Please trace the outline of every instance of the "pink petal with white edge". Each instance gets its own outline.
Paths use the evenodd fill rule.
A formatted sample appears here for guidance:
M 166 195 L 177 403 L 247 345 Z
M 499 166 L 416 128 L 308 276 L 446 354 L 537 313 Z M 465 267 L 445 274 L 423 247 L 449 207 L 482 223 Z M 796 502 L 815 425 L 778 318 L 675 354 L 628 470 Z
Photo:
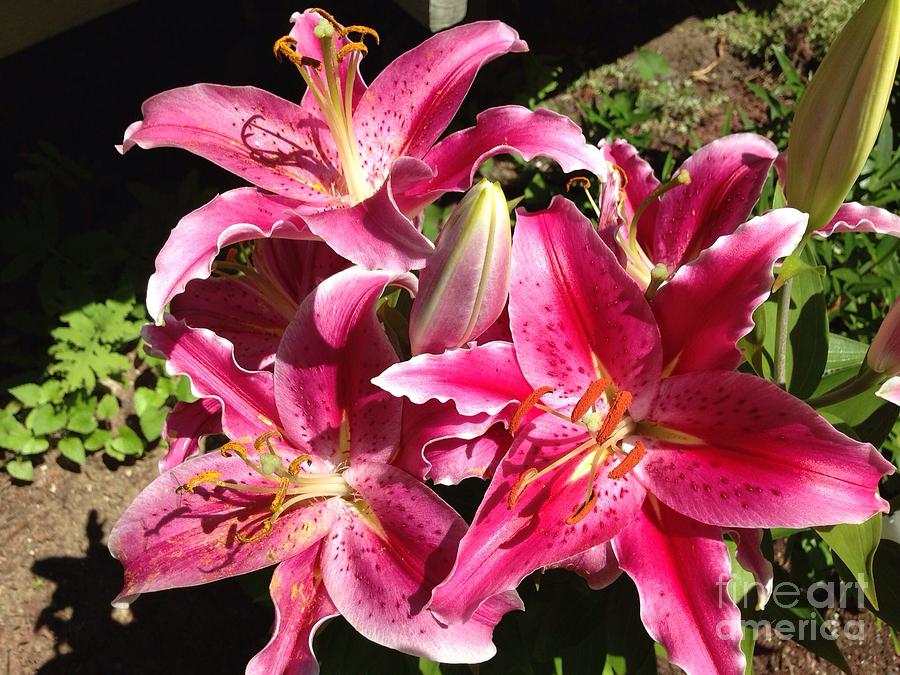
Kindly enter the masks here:
M 774 572 L 772 563 L 764 556 L 761 550 L 761 545 L 763 537 L 763 529 L 745 529 L 731 530 L 730 533 L 736 541 L 736 558 L 741 567 L 753 574 L 756 580 L 757 592 L 757 608 L 762 609 L 767 603 L 773 591 Z
M 895 469 L 872 445 L 857 442 L 837 431 L 808 405 L 761 378 L 737 372 L 713 371 L 679 375 L 663 380 L 654 407 L 637 431 L 643 434 L 648 454 L 633 472 L 645 487 L 670 507 L 700 521 L 729 528 L 804 527 L 863 522 L 876 513 L 888 511 L 888 503 L 877 495 L 878 480 Z M 699 442 L 691 442 L 666 433 L 666 428 L 698 438 Z M 646 423 L 651 422 L 664 428 L 653 437 Z
M 401 402 L 372 384 L 371 379 L 397 360 L 394 350 L 375 314 L 376 302 L 386 287 L 392 284 L 415 290 L 416 279 L 410 275 L 402 275 L 351 268 L 328 278 L 306 298 L 285 333 L 277 353 L 275 367 L 275 395 L 285 431 L 290 439 L 311 448 L 319 456 L 330 459 L 336 464 L 352 457 L 366 456 L 386 460 L 392 455 L 400 439 Z
M 653 233 L 645 235 L 652 244 L 647 252 L 654 263 L 665 263 L 671 272 L 694 258 L 720 236 L 734 231 L 740 224 L 745 222 L 758 199 L 769 170 L 778 154 L 775 145 L 767 139 L 756 134 L 742 133 L 724 137 L 702 147 L 683 164 L 681 169 L 690 172 L 690 185 L 678 186 L 661 197 Z
M 596 175 L 605 177 L 608 170 L 600 149 L 586 142 L 581 129 L 566 116 L 544 109 L 530 110 L 520 106 L 504 106 L 487 109 L 478 115 L 474 126 L 452 134 L 435 145 L 424 157 L 424 161 L 438 172 L 435 177 L 403 192 L 402 200 L 415 202 L 420 208 L 447 191 L 464 191 L 470 186 L 480 165 L 490 157 L 504 153 L 517 155 L 528 161 L 540 156 L 554 160 L 564 172 L 586 170 Z
M 160 474 L 183 462 L 189 457 L 200 452 L 200 441 L 205 436 L 222 433 L 221 418 L 221 407 L 217 400 L 210 398 L 202 398 L 190 403 L 182 401 L 177 402 L 168 415 L 162 429 L 162 434 L 169 446 L 166 454 L 158 463 Z
M 594 380 L 610 377 L 618 388 L 630 391 L 635 396 L 631 408 L 633 415 L 640 416 L 650 405 L 660 373 L 662 350 L 657 326 L 642 291 L 620 266 L 611 251 L 596 235 L 590 223 L 571 202 L 555 196 L 548 209 L 534 214 L 519 210 L 513 245 L 512 274 L 509 309 L 510 321 L 518 362 L 527 380 L 534 386 L 552 386 L 555 390 L 543 400 L 573 404 Z
M 146 304 L 151 317 L 158 320 L 169 301 L 184 290 L 187 283 L 193 279 L 206 279 L 210 274 L 213 261 L 220 250 L 232 243 L 266 237 L 278 237 L 292 239 L 310 239 L 314 237 L 296 216 L 292 216 L 290 210 L 296 203 L 281 197 L 265 194 L 253 188 L 239 188 L 217 196 L 210 202 L 182 218 L 172 232 L 157 256 L 155 263 L 156 269 L 148 283 Z
M 621 205 L 621 216 L 624 223 L 629 225 L 637 210 L 653 191 L 659 187 L 659 181 L 654 174 L 652 167 L 640 157 L 637 149 L 625 141 L 618 139 L 610 143 L 601 143 L 601 149 L 606 160 L 619 168 L 624 175 L 624 185 L 620 188 L 624 193 Z M 652 250 L 652 237 L 659 201 L 654 199 L 646 207 L 638 224 L 637 232 L 639 241 L 645 250 Z M 613 223 L 608 222 L 609 218 L 605 213 L 600 222 L 601 228 Z M 611 201 L 617 208 L 620 195 L 616 194 Z M 613 177 L 621 181 L 617 175 Z
M 721 237 L 695 259 L 678 269 L 672 279 L 661 287 L 653 298 L 652 305 L 663 341 L 664 371 L 673 374 L 697 370 L 734 369 L 742 362 L 742 355 L 736 345 L 738 340 L 753 329 L 753 311 L 769 296 L 774 278 L 772 270 L 775 261 L 791 253 L 804 235 L 808 219 L 808 215 L 792 209 L 778 209 L 744 223 L 732 233 Z
M 183 322 L 168 316 L 163 326 L 146 325 L 141 333 L 153 352 L 166 359 L 166 372 L 171 375 L 186 375 L 191 381 L 192 394 L 201 398 L 211 398 L 219 402 L 222 409 L 222 430 L 233 439 L 251 440 L 278 426 L 280 418 L 275 405 L 272 374 L 265 371 L 247 371 L 236 364 L 231 343 L 208 330 L 190 328 Z
M 606 542 L 628 524 L 644 500 L 645 490 L 629 475 L 615 481 L 606 476 L 618 460 L 610 458 L 598 466 L 593 485 L 596 502 L 578 519 L 572 519 L 588 497 L 591 456 L 586 454 L 572 459 L 530 483 L 510 508 L 510 493 L 525 471 L 531 468 L 542 470 L 589 438 L 584 430 L 546 414 L 521 431 L 498 467 L 472 524 L 462 540 L 452 572 L 434 591 L 429 607 L 441 621 L 451 624 L 466 621 L 485 599 L 499 592 L 515 588 L 525 576 L 537 569 L 552 565 Z
M 458 413 L 454 404 L 430 401 L 422 405 L 404 404 L 401 443 L 392 463 L 420 479 L 429 478 L 439 484 L 456 484 L 466 477 L 475 476 L 482 477 L 491 472 L 508 447 L 512 437 L 498 423 L 512 414 L 513 405 L 494 415 L 482 414 L 471 416 L 463 416 Z
M 573 572 L 584 578 L 590 588 L 594 590 L 600 590 L 610 585 L 620 576 L 622 571 L 615 556 L 611 543 L 607 542 L 589 549 L 548 567 L 553 568 L 565 569 Z
M 426 446 L 425 457 L 430 465 L 428 476 L 435 484 L 455 485 L 467 478 L 490 479 L 499 463 L 510 447 L 512 437 L 502 424 L 495 424 L 482 434 L 470 439 L 455 437 L 438 440 Z
M 316 632 L 329 619 L 339 615 L 325 589 L 318 569 L 321 544 L 317 544 L 280 563 L 274 572 L 270 585 L 270 592 L 276 612 L 276 618 L 272 636 L 268 644 L 247 664 L 246 675 L 318 675 L 319 667 L 313 649 L 313 642 Z
M 483 413 L 497 414 L 511 403 L 520 401 L 529 395 L 533 389 L 525 379 L 518 365 L 514 345 L 502 342 L 491 342 L 486 344 L 451 350 L 438 355 L 422 354 L 404 362 L 394 365 L 373 379 L 373 383 L 397 397 L 405 396 L 414 403 L 421 404 L 433 399 L 443 403 L 452 401 L 461 415 L 470 416 Z
M 900 407 L 900 376 L 894 376 L 885 381 L 879 389 L 874 394 Z
M 179 147 L 201 156 L 257 186 L 276 193 L 324 206 L 333 200 L 325 187 L 343 181 L 336 167 L 340 166 L 329 129 L 316 110 L 314 114 L 291 102 L 255 87 L 238 87 L 203 83 L 170 90 L 153 96 L 142 104 L 143 119 L 129 126 L 119 150 L 123 153 L 136 145 L 142 148 Z
M 218 453 L 210 453 L 187 461 L 160 476 L 141 492 L 115 525 L 109 536 L 109 551 L 125 566 L 125 584 L 116 602 L 125 604 L 135 595 L 145 592 L 197 585 L 263 568 L 300 553 L 323 537 L 334 519 L 333 500 L 315 501 L 289 508 L 275 523 L 270 534 L 255 542 L 241 543 L 237 538 L 237 533 L 253 534 L 259 531 L 263 520 L 272 516 L 269 506 L 275 494 L 260 494 L 205 485 L 195 488 L 194 493 L 177 494 L 175 489 L 207 470 L 219 472 L 222 480 L 257 487 L 274 488 L 278 485 L 248 468 L 238 456 L 224 457 Z
M 740 646 L 742 632 L 739 610 L 727 594 L 727 584 L 731 577 L 730 556 L 719 529 L 690 519 L 648 498 L 641 513 L 613 541 L 613 547 L 622 569 L 634 580 L 639 593 L 642 621 L 649 634 L 666 648 L 669 660 L 690 673 L 716 673 L 720 675 L 742 675 L 746 661 Z
M 853 202 L 849 202 L 842 205 L 828 224 L 824 227 L 815 231 L 816 235 L 826 237 L 840 233 L 852 232 L 885 234 L 895 236 L 900 236 L 900 217 L 884 209 L 872 206 L 868 206 Z
M 325 585 L 335 605 L 354 628 L 367 638 L 392 649 L 446 663 L 474 663 L 487 660 L 497 652 L 490 638 L 494 627 L 505 613 L 524 608 L 518 595 L 512 591 L 495 595 L 465 624 L 448 627 L 439 623 L 425 607 L 432 587 L 450 570 L 458 542 L 466 530 L 465 522 L 444 502 L 426 486 L 398 469 L 378 463 L 362 462 L 352 466 L 344 475 L 365 502 L 361 513 L 351 511 L 341 519 L 325 542 L 322 559 L 322 572 Z
M 353 116 L 354 129 L 364 167 L 375 185 L 384 179 L 392 162 L 403 155 L 421 159 L 441 135 L 458 110 L 478 71 L 484 64 L 506 53 L 527 51 L 527 46 L 513 29 L 499 21 L 483 21 L 465 24 L 439 33 L 394 60 L 377 76 L 359 102 Z
M 411 176 L 431 176 L 431 171 L 421 161 L 409 158 L 401 158 L 395 162 L 389 177 L 371 197 L 351 207 L 315 212 L 303 212 L 303 219 L 313 233 L 325 241 L 339 255 L 370 270 L 378 268 L 396 271 L 406 271 L 423 267 L 434 249 L 433 245 L 399 209 L 393 195 L 395 181 L 401 183 L 412 180 Z

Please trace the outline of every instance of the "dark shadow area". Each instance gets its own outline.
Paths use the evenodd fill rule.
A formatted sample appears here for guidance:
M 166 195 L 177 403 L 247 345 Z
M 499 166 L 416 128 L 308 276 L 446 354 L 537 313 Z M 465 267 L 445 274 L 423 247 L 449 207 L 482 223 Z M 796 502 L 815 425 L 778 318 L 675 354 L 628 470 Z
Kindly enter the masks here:
M 146 594 L 131 605 L 131 614 L 115 612 L 116 620 L 110 603 L 122 586 L 122 569 L 120 563 L 112 558 L 102 540 L 106 525 L 98 521 L 97 512 L 91 510 L 86 527 L 88 550 L 84 557 L 46 558 L 34 563 L 32 573 L 56 585 L 51 603 L 41 611 L 34 630 L 47 626 L 54 636 L 56 655 L 38 669 L 37 673 L 67 675 L 125 673 L 137 675 L 163 674 L 172 675 L 202 672 L 243 673 L 246 663 L 266 642 L 273 617 L 271 608 L 253 602 L 245 584 L 233 579 L 199 587 Z

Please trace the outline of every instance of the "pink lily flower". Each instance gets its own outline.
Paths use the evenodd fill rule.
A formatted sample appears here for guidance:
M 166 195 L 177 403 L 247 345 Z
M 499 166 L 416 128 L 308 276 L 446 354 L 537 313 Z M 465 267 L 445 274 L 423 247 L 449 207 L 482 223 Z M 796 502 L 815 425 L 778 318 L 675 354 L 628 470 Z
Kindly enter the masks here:
M 785 208 L 749 221 L 681 267 L 653 298 L 667 314 L 660 321 L 641 290 L 571 202 L 556 198 L 546 212 L 518 215 L 513 247 L 509 314 L 513 343 L 496 342 L 438 355 L 422 355 L 387 369 L 374 383 L 414 402 L 453 401 L 460 414 L 496 414 L 511 403 L 521 401 L 510 426 L 518 432 L 496 470 L 472 526 L 462 540 L 453 572 L 434 590 L 429 608 L 444 622 L 465 621 L 487 596 L 514 587 L 534 569 L 561 564 L 595 572 L 611 566 L 602 545 L 609 541 L 618 563 L 639 585 L 644 625 L 667 647 L 671 660 L 691 672 L 743 672 L 738 611 L 717 589 L 730 570 L 722 529 L 825 525 L 840 522 L 861 522 L 888 506 L 877 494 L 878 479 L 894 469 L 872 446 L 848 439 L 802 402 L 760 378 L 730 371 L 741 360 L 734 343 L 772 283 L 771 262 L 793 250 L 805 231 L 806 216 Z M 519 399 L 497 392 L 497 381 L 515 382 L 523 375 L 533 393 Z M 662 377 L 681 364 L 691 365 L 679 374 Z M 709 632 L 721 624 L 720 637 Z
M 434 247 L 418 230 L 415 220 L 424 207 L 445 192 L 467 190 L 477 167 L 493 154 L 512 152 L 529 159 L 541 154 L 554 159 L 566 172 L 584 169 L 603 175 L 606 167 L 600 150 L 586 143 L 580 129 L 566 117 L 544 110 L 532 111 L 512 105 L 480 113 L 474 126 L 437 141 L 453 117 L 481 66 L 506 52 L 522 52 L 528 48 L 513 29 L 497 21 L 476 22 L 441 32 L 395 60 L 367 87 L 357 70 L 366 50 L 362 36 L 378 37 L 371 29 L 359 26 L 345 27 L 316 10 L 294 15 L 292 33 L 276 43 L 276 53 L 294 63 L 309 87 L 299 106 L 257 88 L 199 84 L 164 92 L 143 103 L 143 119 L 129 126 L 120 150 L 169 146 L 183 148 L 216 163 L 258 187 L 229 191 L 182 219 L 161 251 L 148 290 L 148 310 L 157 319 L 168 301 L 191 279 L 206 277 L 216 252 L 228 244 L 254 237 L 321 238 L 341 256 L 366 267 L 404 271 L 424 266 Z
M 323 280 L 351 265 L 322 242 L 281 239 L 256 239 L 245 263 L 232 259 L 213 262 L 214 277 L 190 281 L 183 292 L 172 299 L 171 314 L 194 328 L 206 328 L 234 344 L 236 363 L 249 370 L 267 369 L 272 366 L 280 339 L 304 298 Z
M 681 266 L 691 261 L 723 235 L 729 234 L 746 221 L 759 197 L 768 172 L 778 155 L 777 149 L 771 141 L 755 134 L 743 133 L 722 137 L 702 147 L 683 163 L 666 185 L 661 184 L 648 163 L 639 157 L 637 149 L 621 139 L 601 147 L 612 168 L 609 181 L 603 189 L 599 228 L 607 243 L 617 242 L 626 270 L 645 288 L 650 286 L 654 268 L 659 267 L 657 284 L 669 277 Z
M 125 585 L 115 603 L 127 604 L 140 593 L 199 584 L 277 564 L 271 588 L 278 615 L 272 640 L 248 665 L 248 673 L 314 673 L 319 671 L 311 648 L 314 632 L 327 619 L 340 613 L 365 637 L 397 650 L 446 662 L 479 662 L 495 654 L 490 634 L 502 615 L 522 605 L 515 592 L 502 592 L 489 600 L 465 624 L 445 626 L 424 609 L 431 588 L 450 571 L 457 546 L 466 529 L 464 520 L 422 483 L 388 463 L 398 443 L 401 402 L 370 384 L 371 377 L 396 361 L 396 356 L 374 313 L 375 303 L 388 283 L 414 289 L 414 277 L 352 268 L 329 278 L 305 299 L 280 344 L 273 371 L 247 371 L 235 363 L 232 345 L 207 329 L 192 329 L 176 319 L 146 330 L 147 342 L 168 358 L 168 370 L 190 376 L 195 394 L 221 405 L 223 431 L 232 439 L 217 452 L 190 459 L 161 475 L 138 496 L 110 533 L 110 550 L 125 566 Z

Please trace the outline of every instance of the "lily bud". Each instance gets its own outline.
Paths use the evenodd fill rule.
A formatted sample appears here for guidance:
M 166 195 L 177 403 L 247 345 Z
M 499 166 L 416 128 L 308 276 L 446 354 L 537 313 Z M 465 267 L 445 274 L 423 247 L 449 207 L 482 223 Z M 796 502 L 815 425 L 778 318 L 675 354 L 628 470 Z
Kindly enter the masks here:
M 414 355 L 427 352 L 439 353 L 447 349 L 461 346 L 478 337 L 498 319 L 506 303 L 509 289 L 511 249 L 511 226 L 506 199 L 498 183 L 483 180 L 470 189 L 451 214 L 438 239 L 434 253 L 420 274 L 419 290 L 410 314 L 410 345 Z
M 786 190 L 788 205 L 810 214 L 809 229 L 814 230 L 823 227 L 834 215 L 857 178 L 876 140 L 888 103 L 900 55 L 900 0 L 867 0 L 849 21 L 835 40 L 797 105 L 789 139 Z
M 895 375 L 900 373 L 900 297 L 894 303 L 880 326 L 867 354 L 867 363 L 870 369 L 880 374 Z

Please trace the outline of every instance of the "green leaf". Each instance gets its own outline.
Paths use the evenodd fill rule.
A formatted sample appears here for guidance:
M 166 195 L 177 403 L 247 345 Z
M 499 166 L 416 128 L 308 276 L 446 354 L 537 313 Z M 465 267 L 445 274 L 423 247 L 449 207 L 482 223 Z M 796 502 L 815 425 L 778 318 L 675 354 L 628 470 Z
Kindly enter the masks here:
M 117 416 L 119 412 L 119 403 L 117 399 L 114 395 L 107 393 L 100 400 L 97 407 L 97 417 L 101 419 L 109 420 Z
M 97 427 L 98 423 L 93 411 L 89 408 L 81 407 L 70 412 L 66 426 L 66 429 L 84 435 L 92 433 Z
M 62 455 L 74 463 L 82 465 L 86 458 L 85 448 L 81 440 L 76 437 L 65 437 L 58 442 L 58 447 Z
M 828 337 L 828 352 L 825 369 L 831 371 L 849 368 L 857 368 L 865 357 L 868 349 L 868 345 L 839 334 L 830 333 Z
M 666 57 L 655 51 L 643 49 L 638 51 L 636 59 L 636 67 L 641 78 L 647 81 L 657 80 L 671 73 L 672 69 Z
M 9 475 L 18 480 L 28 482 L 33 481 L 33 464 L 28 460 L 17 458 L 6 463 L 5 468 Z
M 31 408 L 35 407 L 44 401 L 41 397 L 41 387 L 33 383 L 27 383 L 9 389 L 9 393 L 17 399 L 24 405 Z
M 49 442 L 44 438 L 29 437 L 22 442 L 18 448 L 19 455 L 31 455 L 40 454 L 46 451 L 49 447 Z
M 165 403 L 167 396 L 154 390 L 144 387 L 139 387 L 135 390 L 134 399 L 134 403 L 135 411 L 139 417 L 143 417 L 148 410 L 161 408 Z
M 89 451 L 95 451 L 106 445 L 109 441 L 111 437 L 111 433 L 107 430 L 103 429 L 96 429 L 86 437 L 83 442 L 85 449 Z
M 43 436 L 57 431 L 63 428 L 66 422 L 66 414 L 57 412 L 51 404 L 46 403 L 30 411 L 25 421 L 25 425 L 37 436 Z
M 420 657 L 419 662 L 419 670 L 422 675 L 441 675 L 441 671 L 440 664 L 429 660 L 423 657 Z
M 148 442 L 154 442 L 160 438 L 164 422 L 168 413 L 168 409 L 164 405 L 160 404 L 161 406 L 145 409 L 143 414 L 139 418 L 139 425 L 142 433 Z
M 187 402 L 193 402 L 199 399 L 191 392 L 191 383 L 188 377 L 182 376 L 178 379 L 175 397 L 180 401 Z
M 900 544 L 894 541 L 885 539 L 881 543 L 875 555 L 873 569 L 876 583 L 881 590 L 879 600 L 879 608 L 874 610 L 876 615 L 883 620 L 895 630 L 900 630 L 900 586 L 897 582 L 900 577 Z
M 143 442 L 133 429 L 126 426 L 119 428 L 116 436 L 108 444 L 118 453 L 123 455 L 140 456 L 144 450 L 144 446 Z
M 753 630 L 750 626 L 744 624 L 742 631 L 742 637 L 740 645 L 741 649 L 745 656 L 746 661 L 745 666 L 744 675 L 753 675 L 753 657 L 755 649 L 756 639 L 754 635 Z
M 827 528 L 817 528 L 817 532 L 833 551 L 846 565 L 863 590 L 873 607 L 878 608 L 873 567 L 875 554 L 880 542 L 882 527 L 882 515 L 878 513 L 863 523 L 855 525 L 842 524 Z

